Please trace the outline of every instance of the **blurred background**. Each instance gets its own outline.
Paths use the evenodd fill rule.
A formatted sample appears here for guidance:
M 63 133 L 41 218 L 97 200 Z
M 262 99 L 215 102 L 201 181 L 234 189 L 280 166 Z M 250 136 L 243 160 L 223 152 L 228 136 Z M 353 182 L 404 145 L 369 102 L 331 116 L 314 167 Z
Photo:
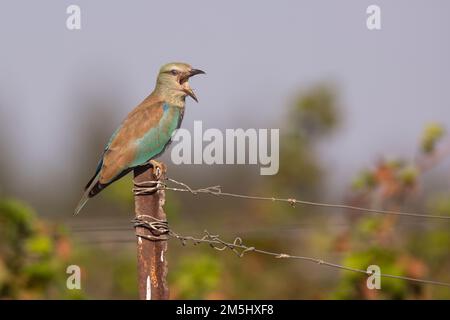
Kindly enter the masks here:
M 170 162 L 170 149 L 163 158 L 170 176 L 196 187 L 220 184 L 225 191 L 351 204 L 377 208 L 450 215 L 450 140 L 445 132 L 450 126 L 450 26 L 448 1 L 376 1 L 381 10 L 381 31 L 368 31 L 366 9 L 373 1 L 248 1 L 244 2 L 178 1 L 153 2 L 145 1 L 38 1 L 3 0 L 0 7 L 0 298 L 7 299 L 137 299 L 135 237 L 130 221 L 134 214 L 131 176 L 119 181 L 88 203 L 79 217 L 71 215 L 110 135 L 130 110 L 152 91 L 159 66 L 170 61 L 185 61 L 208 73 L 191 81 L 200 103 L 188 102 L 183 127 L 192 130 L 194 120 L 202 120 L 204 128 L 280 128 L 280 170 L 276 176 L 260 176 L 258 165 L 175 165 Z M 181 234 L 201 236 L 205 229 L 230 241 L 239 235 L 247 245 L 274 251 L 314 257 L 362 269 L 374 263 L 385 273 L 450 282 L 450 225 L 446 221 L 366 215 L 334 209 L 326 209 L 201 196 L 168 192 L 165 210 L 172 228 Z M 172 298 L 231 299 L 449 299 L 449 289 L 383 278 L 381 290 L 367 290 L 365 277 L 300 261 L 279 260 L 250 253 L 243 258 L 205 246 L 185 246 L 173 240 L 169 244 L 169 277 Z M 67 290 L 65 268 L 72 263 L 82 267 L 82 290 Z M 73 3 L 81 7 L 81 30 L 70 31 L 66 27 L 66 8 Z

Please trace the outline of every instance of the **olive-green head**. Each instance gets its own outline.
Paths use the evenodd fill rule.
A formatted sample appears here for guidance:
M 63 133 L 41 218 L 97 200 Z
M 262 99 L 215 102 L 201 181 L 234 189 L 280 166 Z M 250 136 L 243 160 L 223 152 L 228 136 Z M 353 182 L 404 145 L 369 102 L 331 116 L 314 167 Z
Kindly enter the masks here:
M 157 89 L 164 91 L 174 93 L 183 96 L 183 98 L 188 95 L 198 102 L 197 98 L 189 84 L 189 78 L 195 75 L 200 74 L 205 74 L 205 72 L 201 70 L 192 68 L 189 64 L 177 62 L 172 62 L 174 63 L 169 63 L 162 66 L 159 72 L 157 80 Z

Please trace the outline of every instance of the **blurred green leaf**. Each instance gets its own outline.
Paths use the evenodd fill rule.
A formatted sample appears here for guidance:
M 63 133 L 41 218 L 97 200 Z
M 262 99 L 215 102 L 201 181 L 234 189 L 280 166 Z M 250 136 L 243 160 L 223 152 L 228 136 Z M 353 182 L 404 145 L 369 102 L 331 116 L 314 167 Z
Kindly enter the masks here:
M 408 186 L 412 186 L 416 184 L 418 178 L 419 172 L 417 168 L 417 167 L 410 165 L 400 170 L 399 174 L 399 178 L 403 185 Z
M 364 170 L 359 174 L 357 176 L 353 181 L 352 183 L 352 187 L 354 190 L 361 191 L 367 189 L 371 189 L 375 187 L 376 185 L 376 180 L 375 176 L 373 172 L 368 170 Z
M 172 283 L 175 287 L 180 298 L 187 299 L 204 299 L 209 292 L 216 290 L 219 283 L 221 271 L 221 266 L 217 258 L 215 258 L 209 254 L 203 254 L 199 253 L 194 255 L 183 256 L 176 269 L 172 271 Z
M 105 191 L 105 197 L 106 197 L 114 202 L 123 206 L 129 206 L 133 204 L 134 200 L 133 194 L 131 190 L 132 190 L 133 186 L 133 179 L 132 174 L 128 174 L 128 175 L 118 180 L 109 186 Z
M 53 249 L 53 245 L 52 241 L 48 236 L 44 235 L 36 235 L 26 240 L 26 249 L 29 253 L 33 254 L 44 255 L 50 255 Z
M 442 138 L 445 132 L 443 126 L 437 123 L 432 123 L 428 125 L 427 125 L 422 136 L 421 141 L 421 147 L 423 152 L 426 153 L 430 153 L 434 151 L 435 146 L 439 140 L 440 139 Z

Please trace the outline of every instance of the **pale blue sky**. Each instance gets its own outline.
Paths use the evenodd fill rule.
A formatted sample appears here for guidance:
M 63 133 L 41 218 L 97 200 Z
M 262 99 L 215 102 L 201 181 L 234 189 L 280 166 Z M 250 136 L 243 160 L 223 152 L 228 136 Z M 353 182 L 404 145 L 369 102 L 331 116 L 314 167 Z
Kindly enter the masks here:
M 364 1 L 160 1 L 31 1 L 3 0 L 0 12 L 0 117 L 9 135 L 3 139 L 12 145 L 13 156 L 23 169 L 16 173 L 18 181 L 26 181 L 30 188 L 40 187 L 49 171 L 70 178 L 71 169 L 81 156 L 79 145 L 85 137 L 79 134 L 80 125 L 76 115 L 89 113 L 84 97 L 103 95 L 107 117 L 90 122 L 113 129 L 127 113 L 152 90 L 159 65 L 174 60 L 185 61 L 208 72 L 207 76 L 195 78 L 192 83 L 201 102 L 197 105 L 189 101 L 183 127 L 191 128 L 194 120 L 203 120 L 206 127 L 233 128 L 244 124 L 249 127 L 266 128 L 281 119 L 291 98 L 300 90 L 324 80 L 338 84 L 345 120 L 339 133 L 321 146 L 328 168 L 335 168 L 334 181 L 346 181 L 351 175 L 383 154 L 412 155 L 424 123 L 437 120 L 450 127 L 450 18 L 450 1 L 419 1 Z M 68 31 L 65 26 L 66 6 L 77 3 L 82 9 L 82 31 Z M 377 3 L 382 9 L 382 31 L 368 31 L 365 22 L 367 5 Z

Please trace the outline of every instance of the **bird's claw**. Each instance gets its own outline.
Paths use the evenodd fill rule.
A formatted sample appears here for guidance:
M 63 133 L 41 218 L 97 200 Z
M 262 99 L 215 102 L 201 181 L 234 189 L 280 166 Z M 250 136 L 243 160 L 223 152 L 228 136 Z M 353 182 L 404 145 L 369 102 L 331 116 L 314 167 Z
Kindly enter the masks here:
M 149 163 L 153 168 L 154 170 L 154 174 L 157 180 L 160 179 L 163 174 L 166 170 L 166 167 L 164 163 L 156 161 L 157 160 L 150 160 Z

